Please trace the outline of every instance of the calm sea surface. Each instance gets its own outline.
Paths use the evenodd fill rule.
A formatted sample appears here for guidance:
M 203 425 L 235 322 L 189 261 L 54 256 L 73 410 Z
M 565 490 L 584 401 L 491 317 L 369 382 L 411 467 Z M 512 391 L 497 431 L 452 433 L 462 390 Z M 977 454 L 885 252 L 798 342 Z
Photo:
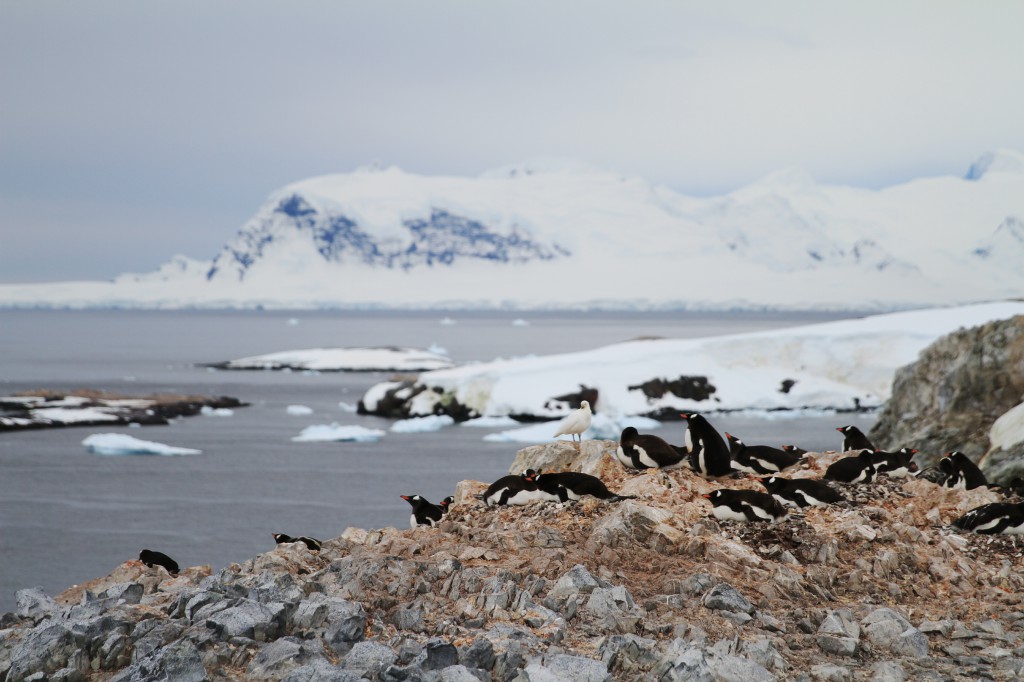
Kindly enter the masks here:
M 293 443 L 290 439 L 311 424 L 356 424 L 387 430 L 390 421 L 345 412 L 338 403 L 355 404 L 368 387 L 389 377 L 386 373 L 217 372 L 197 365 L 265 353 L 306 348 L 375 345 L 442 346 L 458 362 L 584 350 L 641 336 L 694 337 L 770 329 L 842 318 L 845 314 L 741 313 L 447 313 L 455 324 L 440 324 L 445 313 L 283 312 L 0 311 L 0 395 L 22 390 L 92 388 L 124 394 L 179 393 L 235 397 L 252 404 L 228 417 L 196 416 L 165 426 L 140 429 L 87 427 L 0 433 L 0 612 L 13 610 L 15 590 L 40 584 L 51 596 L 74 584 L 103 575 L 144 548 L 161 550 L 185 565 L 211 564 L 215 570 L 273 548 L 272 532 L 332 538 L 348 527 L 407 527 L 410 509 L 399 495 L 419 493 L 435 502 L 450 494 L 459 479 L 493 480 L 506 473 L 519 445 L 483 442 L 488 429 L 455 427 L 428 434 L 389 434 L 376 443 Z M 810 449 L 836 449 L 840 440 L 833 428 L 852 419 L 867 427 L 870 418 L 844 416 L 771 420 L 720 417 L 713 423 L 754 443 L 797 443 Z M 87 453 L 80 441 L 99 432 L 120 432 L 170 445 L 201 449 L 203 455 L 106 457 Z M 681 443 L 681 426 L 665 425 L 659 434 Z M 296 403 L 314 409 L 310 416 L 291 416 L 285 408 Z

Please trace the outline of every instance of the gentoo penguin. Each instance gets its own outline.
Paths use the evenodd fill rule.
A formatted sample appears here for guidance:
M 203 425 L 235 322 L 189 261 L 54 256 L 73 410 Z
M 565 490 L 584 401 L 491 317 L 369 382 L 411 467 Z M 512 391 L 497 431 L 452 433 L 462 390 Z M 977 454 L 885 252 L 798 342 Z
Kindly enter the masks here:
M 801 456 L 806 455 L 808 451 L 795 445 L 790 444 L 786 444 L 781 446 L 782 450 L 787 453 L 791 455 Z
M 719 477 L 728 475 L 731 471 L 731 463 L 729 450 L 721 436 L 707 420 L 700 413 L 681 413 L 682 417 L 687 420 L 688 424 L 685 437 L 685 441 L 691 467 L 700 474 L 706 477 Z
M 440 507 L 431 503 L 419 495 L 403 495 L 400 497 L 411 505 L 413 510 L 410 519 L 410 525 L 413 529 L 419 526 L 434 526 L 442 519 L 443 513 Z
M 765 445 L 758 445 L 748 446 L 740 439 L 726 432 L 726 436 L 730 449 L 731 465 L 734 470 L 757 475 L 775 473 L 799 463 L 800 455 L 792 455 L 780 449 Z
M 448 496 L 441 500 L 438 506 L 441 508 L 443 514 L 447 514 L 449 510 L 450 506 L 454 504 L 454 496 Z
M 772 496 L 782 505 L 792 507 L 825 506 L 832 503 L 845 501 L 845 497 L 826 483 L 811 479 L 789 479 L 778 476 L 772 476 L 759 479 L 761 483 Z
M 179 574 L 179 567 L 177 563 L 167 555 L 160 552 L 147 549 L 143 549 L 140 553 L 139 560 L 146 566 L 151 568 L 155 566 L 161 566 L 172 576 Z
M 718 520 L 746 522 L 767 521 L 776 522 L 787 514 L 786 510 L 772 495 L 753 490 L 727 489 L 719 489 L 701 496 L 712 502 L 713 507 L 712 513 Z
M 870 483 L 876 472 L 875 468 L 872 462 L 872 452 L 863 449 L 857 455 L 845 457 L 837 460 L 827 468 L 823 478 L 840 482 L 855 483 Z
M 873 452 L 876 448 L 860 429 L 852 425 L 841 426 L 835 429 L 843 434 L 842 450 L 839 452 L 846 452 L 852 450 L 861 450 L 866 449 Z
M 545 473 L 541 471 L 528 470 L 523 474 L 528 480 L 532 480 L 541 491 L 558 496 L 560 501 L 579 500 L 584 495 L 590 495 L 602 500 L 619 501 L 625 499 L 635 499 L 637 496 L 624 496 L 612 493 L 600 479 L 594 476 L 579 472 L 553 472 Z
M 629 426 L 621 432 L 619 445 L 615 452 L 616 459 L 626 467 L 634 469 L 663 468 L 674 468 L 683 465 L 687 454 L 656 435 L 639 434 L 635 427 Z
M 539 501 L 550 499 L 546 494 L 540 492 L 536 484 L 527 480 L 521 474 L 505 476 L 492 483 L 480 497 L 489 506 L 524 505 Z
M 986 477 L 977 466 L 963 453 L 959 451 L 954 451 L 946 454 L 939 463 L 941 470 L 948 475 L 942 483 L 943 487 L 964 489 L 968 490 L 988 485 Z
M 1008 534 L 1017 535 L 1024 534 L 1024 503 L 1009 503 L 1003 502 L 982 505 L 969 511 L 954 521 L 952 525 L 963 530 L 984 534 Z
M 320 540 L 307 536 L 293 537 L 285 534 L 277 533 L 273 533 L 272 536 L 277 544 L 290 543 L 296 543 L 300 542 L 305 544 L 310 551 L 320 551 L 322 544 Z
M 553 437 L 556 438 L 561 435 L 571 435 L 574 445 L 576 441 L 574 437 L 579 436 L 581 445 L 582 440 L 582 435 L 591 425 L 592 412 L 588 401 L 584 400 L 580 402 L 580 408 L 564 417 L 558 425 Z
M 885 474 L 891 478 L 899 478 L 916 475 L 920 469 L 912 459 L 913 455 L 919 451 L 905 446 L 896 452 L 888 452 L 877 450 L 872 454 L 872 462 L 878 474 Z

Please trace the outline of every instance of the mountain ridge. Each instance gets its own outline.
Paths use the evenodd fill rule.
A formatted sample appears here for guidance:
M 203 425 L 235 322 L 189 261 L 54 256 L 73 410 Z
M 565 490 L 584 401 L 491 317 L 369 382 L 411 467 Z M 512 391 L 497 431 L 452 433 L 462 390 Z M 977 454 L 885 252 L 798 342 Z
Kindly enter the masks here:
M 562 160 L 523 162 L 472 177 L 415 175 L 390 166 L 304 179 L 277 189 L 209 263 L 177 256 L 153 273 L 121 275 L 111 282 L 0 285 L 0 306 L 112 307 L 437 308 L 513 308 L 894 309 L 1013 298 L 1024 293 L 1024 276 L 1015 265 L 1024 261 L 1024 167 L 1015 165 L 1024 155 L 1003 150 L 979 158 L 964 177 L 923 178 L 880 190 L 821 185 L 800 169 L 784 169 L 725 195 L 697 199 L 645 180 Z

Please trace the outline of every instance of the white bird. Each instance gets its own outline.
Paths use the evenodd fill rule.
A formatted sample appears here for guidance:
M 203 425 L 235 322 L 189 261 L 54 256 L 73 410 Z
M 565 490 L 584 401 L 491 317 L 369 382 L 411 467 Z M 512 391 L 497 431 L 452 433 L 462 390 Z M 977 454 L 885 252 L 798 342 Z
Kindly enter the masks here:
M 554 436 L 556 438 L 561 435 L 571 435 L 574 445 L 576 435 L 580 435 L 580 444 L 582 441 L 582 434 L 590 427 L 592 414 L 588 400 L 582 400 L 579 408 L 562 419 Z

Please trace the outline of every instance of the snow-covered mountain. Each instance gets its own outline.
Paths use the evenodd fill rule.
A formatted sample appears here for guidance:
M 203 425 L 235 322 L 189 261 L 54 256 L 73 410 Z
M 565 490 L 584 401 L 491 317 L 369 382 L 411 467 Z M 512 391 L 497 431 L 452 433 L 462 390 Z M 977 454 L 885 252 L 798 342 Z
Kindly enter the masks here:
M 0 306 L 274 307 L 515 308 L 904 308 L 1024 296 L 1024 154 L 1005 150 L 984 155 L 963 176 L 926 178 L 879 190 L 820 185 L 800 170 L 783 170 L 721 197 L 694 198 L 646 181 L 567 162 L 535 162 L 506 167 L 472 178 L 413 175 L 392 167 L 305 179 L 277 190 L 210 263 L 177 256 L 153 273 L 120 276 L 113 281 L 0 286 Z

